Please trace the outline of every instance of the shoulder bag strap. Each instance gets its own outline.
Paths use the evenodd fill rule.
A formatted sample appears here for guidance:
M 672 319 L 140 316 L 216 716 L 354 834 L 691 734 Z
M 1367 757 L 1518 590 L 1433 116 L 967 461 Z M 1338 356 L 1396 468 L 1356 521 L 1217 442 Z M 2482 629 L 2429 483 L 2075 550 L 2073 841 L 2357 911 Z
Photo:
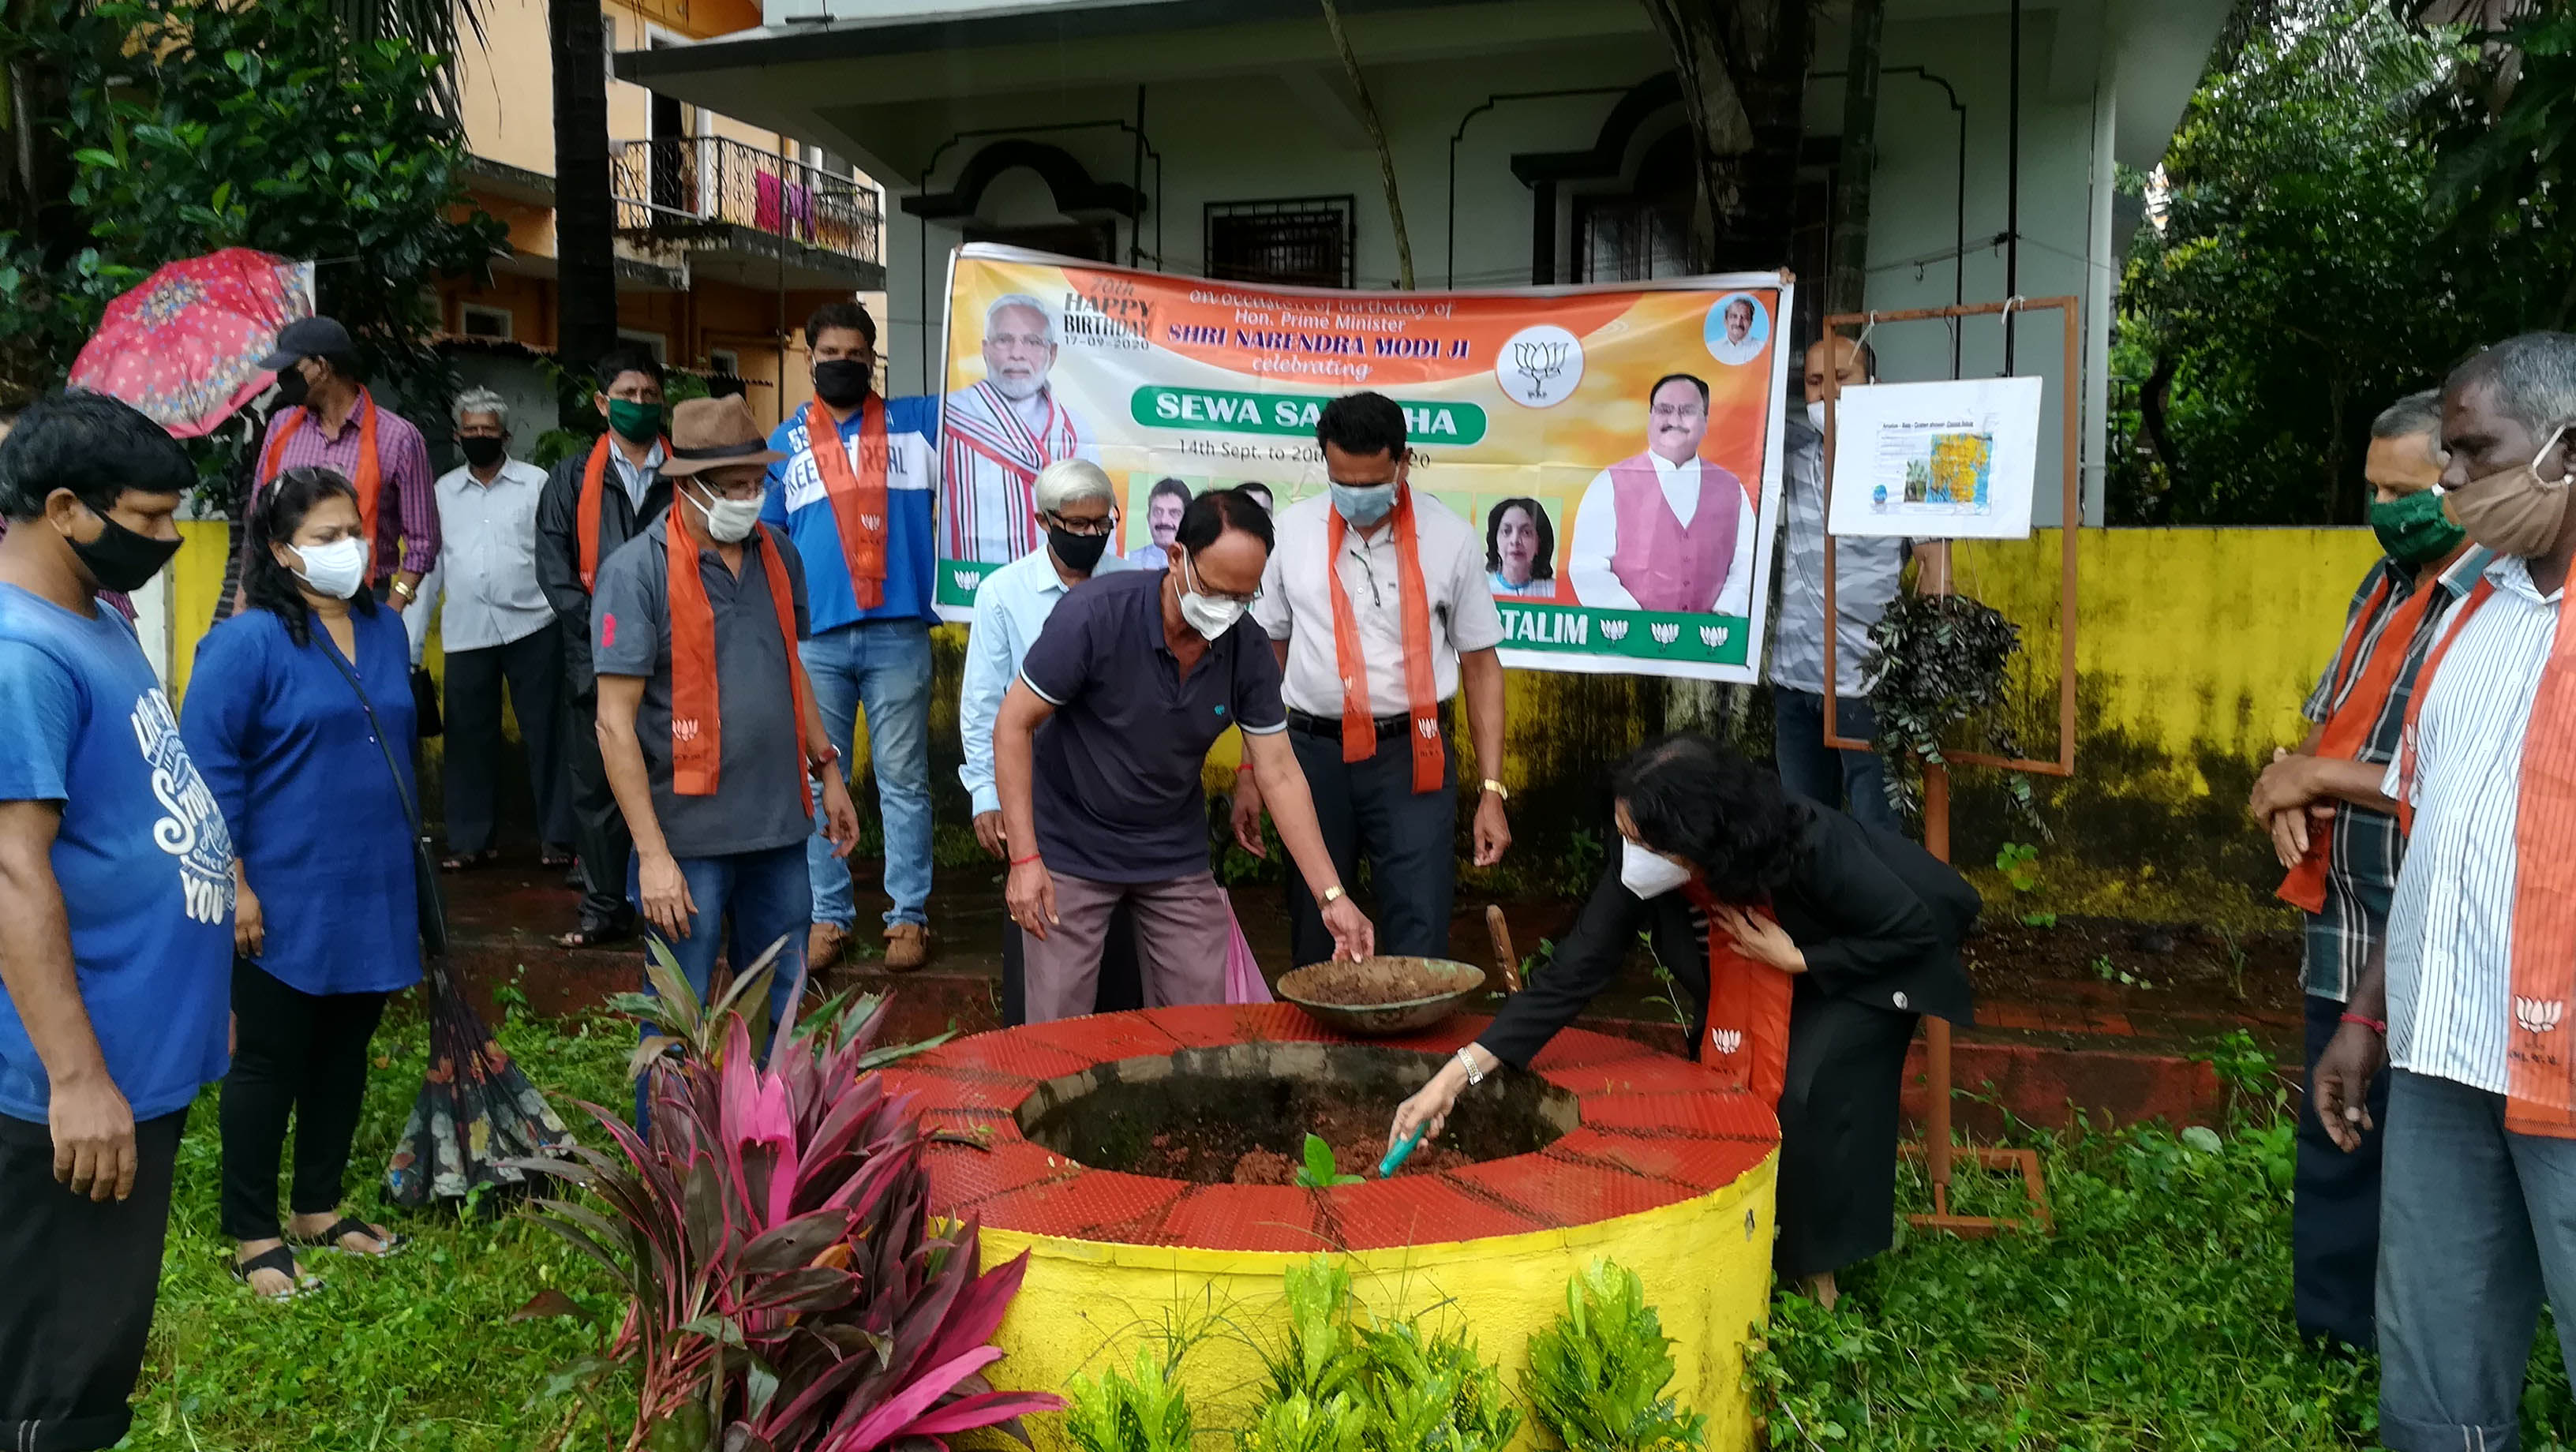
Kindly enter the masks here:
M 434 864 L 430 863 L 428 841 L 420 816 L 391 748 L 390 739 L 353 667 L 326 638 L 323 651 L 351 687 L 365 713 L 403 807 L 412 842 L 421 937 L 425 951 L 434 958 L 445 958 L 449 943 L 442 896 Z

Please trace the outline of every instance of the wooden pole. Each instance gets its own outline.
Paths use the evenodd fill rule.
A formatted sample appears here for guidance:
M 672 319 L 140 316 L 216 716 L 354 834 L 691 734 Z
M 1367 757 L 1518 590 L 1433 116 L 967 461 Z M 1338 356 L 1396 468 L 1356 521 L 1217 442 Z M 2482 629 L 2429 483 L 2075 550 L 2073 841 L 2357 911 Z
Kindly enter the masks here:
M 1952 1030 L 1949 1022 L 1936 1014 L 1925 1016 L 1928 1107 L 1925 1132 L 1928 1169 L 1935 1215 L 1949 1215 L 1952 1178 Z M 1949 783 L 1945 764 L 1928 760 L 1923 766 L 1923 820 L 1926 850 L 1945 863 L 1950 860 Z M 1945 578 L 1949 544 L 1945 541 L 1938 548 Z

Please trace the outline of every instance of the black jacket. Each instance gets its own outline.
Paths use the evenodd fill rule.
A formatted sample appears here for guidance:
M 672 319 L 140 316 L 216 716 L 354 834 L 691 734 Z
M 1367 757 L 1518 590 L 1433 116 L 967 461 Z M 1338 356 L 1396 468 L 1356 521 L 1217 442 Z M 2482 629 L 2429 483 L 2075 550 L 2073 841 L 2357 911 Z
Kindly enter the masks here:
M 591 591 L 581 583 L 578 508 L 590 450 L 584 449 L 558 463 L 549 474 L 537 511 L 537 568 L 540 584 L 558 617 L 564 637 L 568 683 L 576 699 L 588 699 L 596 692 L 589 623 Z M 669 506 L 672 486 L 658 477 L 648 490 L 639 514 L 612 466 L 601 492 L 598 563 L 604 565 L 617 549 L 644 529 Z
M 1771 909 L 1808 961 L 1799 992 L 1855 999 L 1878 1007 L 1969 1022 L 1974 1004 L 1957 948 L 1980 911 L 1981 900 L 1965 879 L 1914 842 L 1810 803 L 1812 817 L 1792 873 L 1776 894 Z M 1615 854 L 1573 927 L 1536 979 L 1506 1002 L 1477 1042 L 1505 1062 L 1521 1068 L 1613 979 L 1640 929 L 1682 990 L 1697 1000 L 1694 1045 L 1704 1030 L 1707 984 L 1706 937 L 1685 894 L 1676 891 L 1643 901 L 1621 885 Z

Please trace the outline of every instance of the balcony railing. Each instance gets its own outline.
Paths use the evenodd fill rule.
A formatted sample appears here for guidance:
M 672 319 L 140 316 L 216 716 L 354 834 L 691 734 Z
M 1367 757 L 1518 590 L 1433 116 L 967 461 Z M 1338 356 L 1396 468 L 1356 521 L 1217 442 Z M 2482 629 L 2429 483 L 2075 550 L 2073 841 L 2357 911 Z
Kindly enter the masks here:
M 612 183 L 621 231 L 671 234 L 707 224 L 736 225 L 865 262 L 882 262 L 881 215 L 877 191 L 844 175 L 836 175 L 727 137 L 662 137 L 612 145 Z

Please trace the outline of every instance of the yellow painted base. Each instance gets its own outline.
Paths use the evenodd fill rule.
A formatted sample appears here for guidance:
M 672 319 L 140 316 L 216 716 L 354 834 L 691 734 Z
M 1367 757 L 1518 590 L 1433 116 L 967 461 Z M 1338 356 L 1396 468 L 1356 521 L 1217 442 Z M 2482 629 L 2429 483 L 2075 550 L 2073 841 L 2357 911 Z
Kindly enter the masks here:
M 1743 1377 L 1743 1347 L 1767 1320 L 1777 1151 L 1729 1186 L 1700 1198 L 1571 1229 L 1359 1253 L 1348 1257 L 1359 1302 L 1372 1313 L 1427 1314 L 1430 1326 L 1465 1325 L 1516 1397 L 1530 1337 L 1562 1312 L 1569 1278 L 1594 1259 L 1606 1258 L 1637 1273 L 1672 1345 L 1677 1374 L 1669 1390 L 1683 1408 L 1707 1415 L 1711 1452 L 1741 1452 L 1754 1446 L 1750 1394 Z M 1181 1373 L 1205 1447 L 1247 1421 L 1263 1375 L 1258 1350 L 1280 1337 L 1282 1276 L 1301 1256 L 1103 1243 L 987 1228 L 981 1237 L 987 1268 L 1028 1250 L 1031 1260 L 1024 1285 L 995 1338 L 1007 1357 L 991 1370 L 996 1386 L 1060 1392 L 1070 1375 L 1131 1366 L 1138 1345 L 1159 1345 L 1166 1325 L 1195 1337 Z M 1071 1448 L 1055 1416 L 1025 1422 L 1041 1452 Z M 1516 1449 L 1554 1445 L 1527 1421 Z

